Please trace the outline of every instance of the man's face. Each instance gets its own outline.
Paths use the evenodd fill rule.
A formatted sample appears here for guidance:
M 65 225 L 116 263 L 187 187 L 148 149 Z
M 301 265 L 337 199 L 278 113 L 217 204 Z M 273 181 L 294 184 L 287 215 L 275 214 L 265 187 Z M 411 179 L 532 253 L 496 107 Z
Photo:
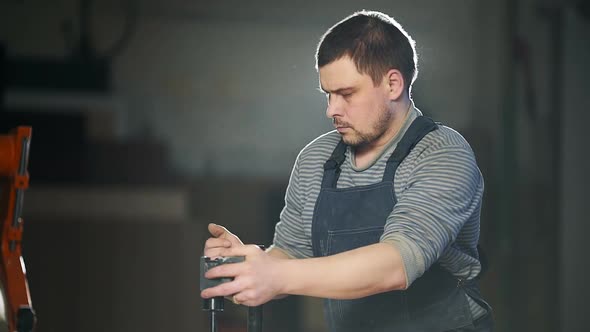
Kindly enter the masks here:
M 359 73 L 350 57 L 346 56 L 319 68 L 319 73 L 321 89 L 326 93 L 328 100 L 326 115 L 333 120 L 334 126 L 342 136 L 343 141 L 347 144 L 353 146 L 363 146 L 374 142 L 383 136 L 391 124 L 392 115 L 389 98 L 387 81 L 385 77 L 376 87 L 369 75 Z

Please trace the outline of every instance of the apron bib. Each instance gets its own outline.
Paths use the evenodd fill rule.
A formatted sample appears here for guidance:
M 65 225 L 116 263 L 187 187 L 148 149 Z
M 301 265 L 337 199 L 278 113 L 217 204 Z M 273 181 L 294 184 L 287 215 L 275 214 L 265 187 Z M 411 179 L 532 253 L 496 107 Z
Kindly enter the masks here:
M 435 263 L 405 291 L 392 291 L 352 300 L 341 300 L 325 299 L 324 304 L 324 312 L 330 331 L 336 332 L 403 331 L 450 331 L 457 328 L 473 326 L 473 321 L 466 295 L 466 291 L 478 304 L 490 307 L 479 297 L 475 281 L 461 282 L 440 266 Z M 312 226 L 312 244 L 315 257 L 327 256 L 369 245 L 378 243 L 383 232 L 386 219 L 397 202 L 394 189 L 394 180 L 396 169 L 419 141 L 427 134 L 439 127 L 430 119 L 419 115 L 411 125 L 388 160 L 382 182 L 370 185 L 340 189 L 336 187 L 341 165 L 345 158 L 346 146 L 341 140 L 324 166 L 324 174 L 320 192 L 315 205 Z

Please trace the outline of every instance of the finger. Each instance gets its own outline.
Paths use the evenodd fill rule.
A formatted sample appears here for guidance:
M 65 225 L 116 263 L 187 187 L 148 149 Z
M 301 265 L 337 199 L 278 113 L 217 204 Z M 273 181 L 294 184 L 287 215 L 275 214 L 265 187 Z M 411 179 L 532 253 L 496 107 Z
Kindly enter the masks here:
M 262 250 L 259 246 L 255 245 L 244 245 L 240 246 L 234 246 L 227 248 L 224 249 L 224 255 L 227 256 L 249 256 L 257 254 L 262 252 Z
M 205 273 L 205 278 L 212 279 L 226 277 L 235 277 L 239 275 L 243 271 L 244 267 L 243 268 L 243 263 L 229 263 L 221 265 L 216 267 L 212 268 Z
M 236 300 L 238 301 L 240 305 L 251 306 L 258 306 L 268 301 L 258 296 L 256 292 L 254 290 L 250 289 L 244 289 L 244 290 L 237 294 L 232 297 L 232 300 Z
M 226 248 L 231 246 L 231 242 L 228 240 L 220 238 L 209 238 L 205 243 L 205 249 L 213 248 L 222 247 Z
M 212 223 L 211 222 L 208 226 L 209 231 L 213 236 L 217 238 L 221 238 L 225 239 L 229 241 L 234 245 L 241 245 L 243 244 L 239 238 L 234 234 L 230 232 L 227 228 L 223 227 L 223 226 Z
M 214 259 L 220 257 L 225 257 L 229 256 L 228 251 L 227 253 L 228 248 L 224 248 L 216 247 L 218 248 L 213 248 L 207 249 L 205 250 L 203 255 L 210 258 Z
M 232 302 L 239 305 L 247 305 L 247 302 L 249 302 L 250 298 L 247 294 L 248 291 L 243 291 L 241 292 L 236 294 L 232 296 Z
M 229 233 L 225 227 L 212 223 L 211 222 L 208 226 L 208 230 L 214 237 L 218 238 L 223 236 L 226 232 Z
M 209 298 L 223 296 L 229 296 L 233 294 L 239 293 L 242 289 L 241 282 L 237 279 L 230 282 L 223 283 L 217 286 L 205 289 L 201 293 L 201 298 Z

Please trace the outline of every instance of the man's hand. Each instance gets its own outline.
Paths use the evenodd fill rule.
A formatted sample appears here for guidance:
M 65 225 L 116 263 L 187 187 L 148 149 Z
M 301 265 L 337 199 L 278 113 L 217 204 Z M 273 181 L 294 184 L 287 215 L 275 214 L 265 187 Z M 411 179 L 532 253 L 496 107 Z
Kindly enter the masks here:
M 220 296 L 233 296 L 234 302 L 250 306 L 258 306 L 271 300 L 281 293 L 283 281 L 279 275 L 280 267 L 280 263 L 285 260 L 278 258 L 272 256 L 255 245 L 242 245 L 236 246 L 217 248 L 224 256 L 245 256 L 245 261 L 240 263 L 225 264 L 211 269 L 204 276 L 208 278 L 233 277 L 235 280 L 210 288 L 206 289 L 201 292 L 201 297 L 206 298 L 210 298 Z
M 224 227 L 216 224 L 211 223 L 207 226 L 209 231 L 213 237 L 210 238 L 206 241 L 204 251 L 204 256 L 215 258 L 223 256 L 232 256 L 228 254 L 227 255 L 226 250 L 233 247 L 238 247 L 243 246 L 242 242 L 237 236 L 233 234 Z

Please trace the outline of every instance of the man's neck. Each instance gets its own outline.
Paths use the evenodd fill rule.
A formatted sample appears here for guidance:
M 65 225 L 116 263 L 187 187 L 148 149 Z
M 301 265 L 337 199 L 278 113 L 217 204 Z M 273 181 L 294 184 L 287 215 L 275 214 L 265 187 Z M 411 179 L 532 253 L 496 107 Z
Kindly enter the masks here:
M 377 155 L 381 153 L 391 140 L 398 134 L 404 123 L 410 111 L 412 104 L 411 100 L 407 97 L 391 106 L 394 108 L 392 110 L 393 114 L 388 128 L 383 135 L 376 140 L 367 144 L 354 148 L 355 156 L 355 165 L 359 168 L 364 168 L 363 166 L 372 161 Z

